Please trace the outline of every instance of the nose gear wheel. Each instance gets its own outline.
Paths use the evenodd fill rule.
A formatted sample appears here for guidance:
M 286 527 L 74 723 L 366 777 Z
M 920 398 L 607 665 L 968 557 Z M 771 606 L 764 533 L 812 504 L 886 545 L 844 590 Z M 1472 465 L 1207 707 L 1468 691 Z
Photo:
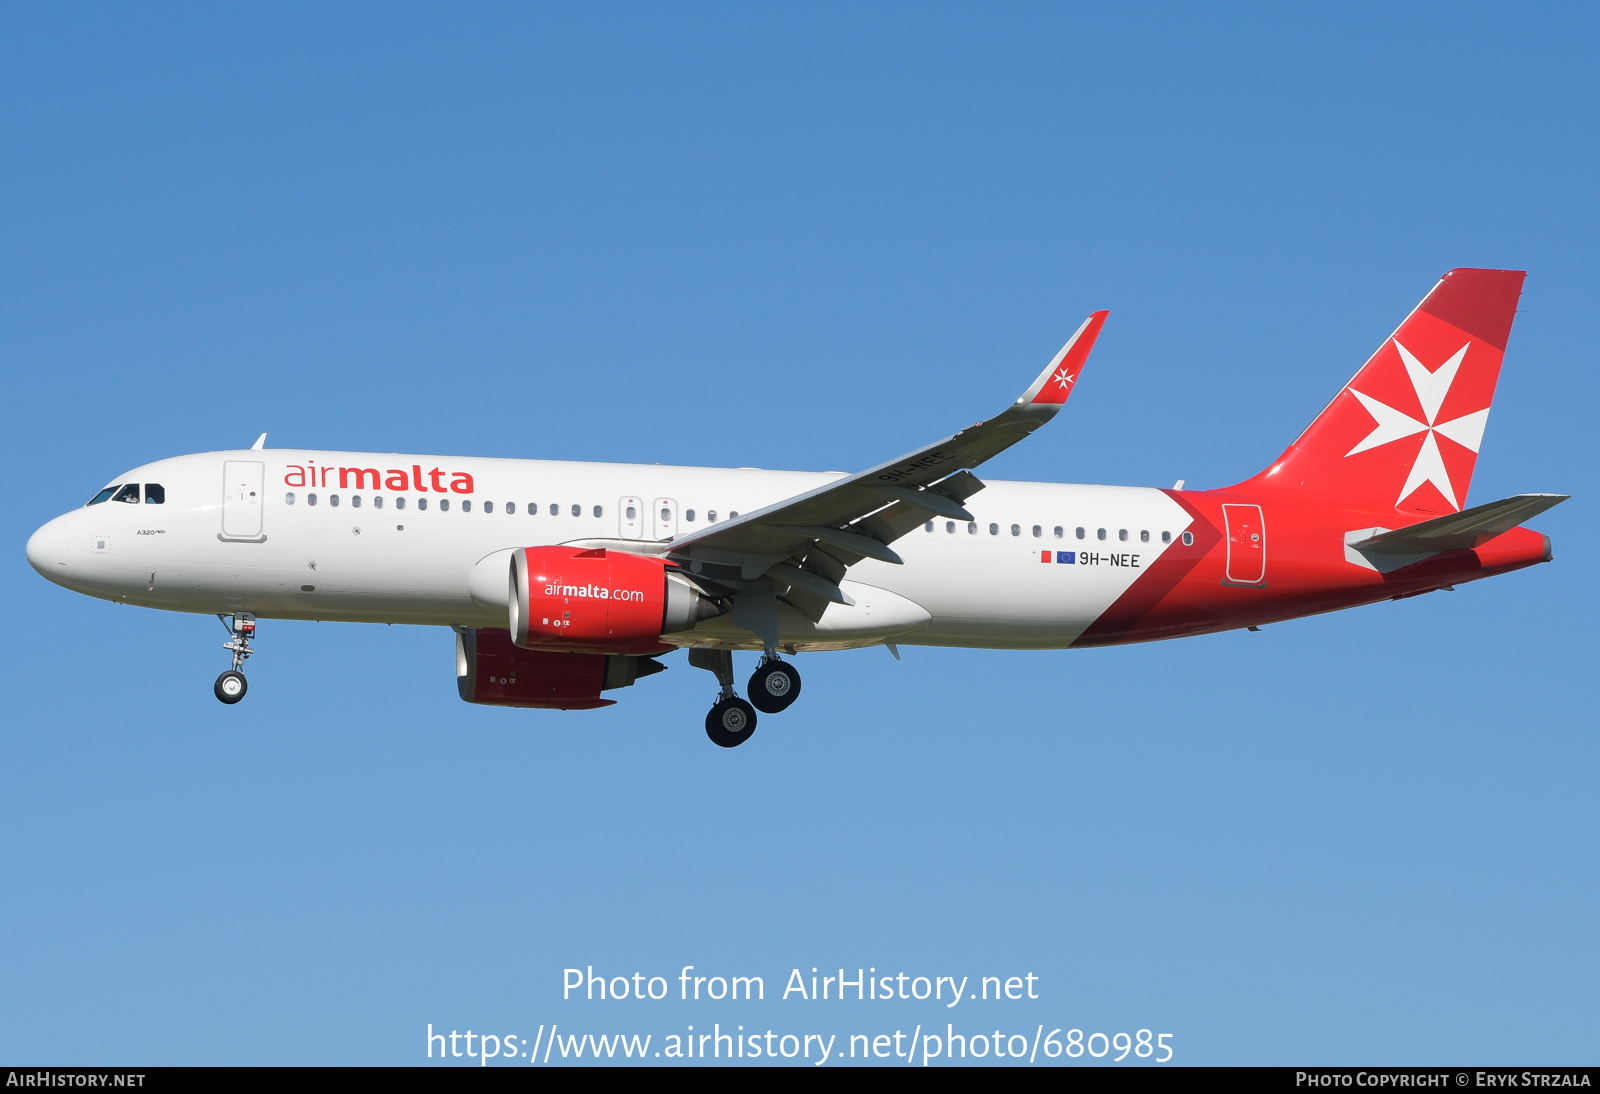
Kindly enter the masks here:
M 248 687 L 246 679 L 243 674 L 236 671 L 229 670 L 221 674 L 217 679 L 214 686 L 214 692 L 219 701 L 229 705 L 238 703 L 245 695 Z

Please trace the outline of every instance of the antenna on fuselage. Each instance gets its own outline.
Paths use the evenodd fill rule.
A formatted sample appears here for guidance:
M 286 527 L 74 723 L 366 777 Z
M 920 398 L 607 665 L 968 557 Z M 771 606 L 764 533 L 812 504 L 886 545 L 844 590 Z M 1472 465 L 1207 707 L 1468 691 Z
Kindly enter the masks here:
M 264 449 L 267 433 L 263 432 L 251 447 L 251 450 L 260 450 Z

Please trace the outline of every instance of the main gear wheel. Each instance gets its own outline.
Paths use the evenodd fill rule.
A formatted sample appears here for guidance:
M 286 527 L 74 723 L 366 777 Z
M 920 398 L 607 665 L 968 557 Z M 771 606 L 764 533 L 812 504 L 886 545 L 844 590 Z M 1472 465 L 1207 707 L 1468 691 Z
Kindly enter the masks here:
M 791 663 L 775 659 L 763 661 L 748 681 L 747 690 L 751 702 L 763 713 L 773 714 L 781 712 L 791 705 L 800 694 L 801 686 L 800 675 Z
M 745 742 L 753 733 L 757 723 L 757 715 L 751 704 L 736 696 L 720 699 L 711 709 L 706 718 L 706 732 L 712 742 L 723 748 L 733 748 Z

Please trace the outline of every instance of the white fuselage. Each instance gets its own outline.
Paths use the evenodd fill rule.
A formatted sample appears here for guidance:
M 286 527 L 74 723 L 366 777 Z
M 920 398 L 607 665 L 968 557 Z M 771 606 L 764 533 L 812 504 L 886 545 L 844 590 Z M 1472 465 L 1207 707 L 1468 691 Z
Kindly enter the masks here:
M 112 482 L 161 485 L 165 500 L 161 504 L 107 501 L 78 508 L 48 523 L 28 542 L 29 561 L 52 581 L 80 592 L 129 604 L 196 613 L 254 612 L 258 617 L 504 628 L 507 619 L 471 576 L 480 560 L 505 549 L 599 539 L 659 543 L 821 486 L 841 474 L 272 449 L 197 454 L 162 460 L 131 470 Z M 783 604 L 779 613 L 783 644 L 794 649 L 838 648 L 883 642 L 1011 648 L 1065 647 L 1119 597 L 1191 523 L 1185 508 L 1157 489 L 992 481 L 965 503 L 976 523 L 936 519 L 893 543 L 904 565 L 865 560 L 850 568 L 844 587 L 856 604 L 832 604 L 816 625 Z M 673 644 L 760 648 L 760 641 L 722 616 L 665 639 Z M 1055 565 L 1056 553 L 1071 551 L 1074 565 Z

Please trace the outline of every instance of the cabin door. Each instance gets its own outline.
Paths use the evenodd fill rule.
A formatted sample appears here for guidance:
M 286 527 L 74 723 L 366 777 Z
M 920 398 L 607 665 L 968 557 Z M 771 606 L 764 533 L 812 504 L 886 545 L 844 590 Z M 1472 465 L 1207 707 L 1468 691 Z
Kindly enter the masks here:
M 1226 579 L 1232 584 L 1255 585 L 1264 584 L 1266 545 L 1263 515 L 1260 506 L 1244 504 L 1224 504 L 1223 508 L 1227 537 Z
M 264 463 L 255 461 L 224 461 L 224 490 L 222 524 L 223 539 L 248 540 L 262 540 L 263 515 Z

